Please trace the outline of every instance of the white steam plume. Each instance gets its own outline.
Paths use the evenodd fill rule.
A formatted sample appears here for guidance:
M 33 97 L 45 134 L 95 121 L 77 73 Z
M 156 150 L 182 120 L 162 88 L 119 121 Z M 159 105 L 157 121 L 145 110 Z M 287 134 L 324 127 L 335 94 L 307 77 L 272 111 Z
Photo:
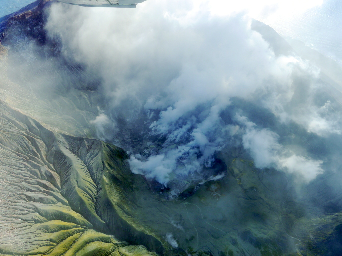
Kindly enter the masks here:
M 242 138 L 244 148 L 249 150 L 255 162 L 255 166 L 259 168 L 272 167 L 283 170 L 287 172 L 296 174 L 300 181 L 309 182 L 316 178 L 317 175 L 323 172 L 322 165 L 323 161 L 311 159 L 303 156 L 299 156 L 278 142 L 279 135 L 267 129 L 258 129 L 255 124 L 248 121 L 245 117 L 237 116 L 237 119 L 246 127 L 246 131 Z
M 91 8 L 84 8 L 58 4 L 52 6 L 47 26 L 50 36 L 58 36 L 62 39 L 64 55 L 85 64 L 87 68 L 97 72 L 103 80 L 103 88 L 108 101 L 108 108 L 94 121 L 102 138 L 111 136 L 104 136 L 101 124 L 108 125 L 108 120 L 113 121 L 113 138 L 124 137 L 120 127 L 119 119 L 132 126 L 142 119 L 140 131 L 138 127 L 135 135 L 157 138 L 161 146 L 155 152 L 151 148 L 157 144 L 149 144 L 149 153 L 145 154 L 129 147 L 131 155 L 130 162 L 133 172 L 143 174 L 164 184 L 181 177 L 189 175 L 194 177 L 201 172 L 203 167 L 209 168 L 214 165 L 215 153 L 223 148 L 228 142 L 232 134 L 228 124 L 221 116 L 222 112 L 231 106 L 231 99 L 235 97 L 258 104 L 274 114 L 280 123 L 296 122 L 307 130 L 321 136 L 339 131 L 331 120 L 313 100 L 319 86 L 319 69 L 308 64 L 295 55 L 290 56 L 276 55 L 259 33 L 251 29 L 251 20 L 242 14 L 223 16 L 215 16 L 210 8 L 206 9 L 207 5 L 198 6 L 191 1 L 161 1 L 149 0 L 134 10 Z M 288 149 L 278 142 L 279 135 L 274 131 L 243 122 L 237 118 L 231 122 L 245 127 L 240 141 L 254 159 L 257 167 L 272 166 L 301 174 L 308 182 L 321 172 L 322 160 L 312 160 L 309 156 L 292 154 L 285 156 Z M 297 81 L 295 77 L 305 77 L 304 81 Z M 305 169 L 312 169 L 311 174 L 306 174 Z M 309 94 L 309 100 L 301 101 Z M 301 111 L 294 111 L 299 105 Z

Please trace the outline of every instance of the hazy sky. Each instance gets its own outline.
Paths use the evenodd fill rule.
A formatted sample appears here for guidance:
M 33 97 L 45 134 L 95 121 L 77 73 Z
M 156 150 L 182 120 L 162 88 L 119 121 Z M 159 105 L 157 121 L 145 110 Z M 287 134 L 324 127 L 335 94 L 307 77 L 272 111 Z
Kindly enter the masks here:
M 9 14 L 14 12 L 20 9 L 33 2 L 32 0 L 1 0 L 0 17 L 2 17 Z

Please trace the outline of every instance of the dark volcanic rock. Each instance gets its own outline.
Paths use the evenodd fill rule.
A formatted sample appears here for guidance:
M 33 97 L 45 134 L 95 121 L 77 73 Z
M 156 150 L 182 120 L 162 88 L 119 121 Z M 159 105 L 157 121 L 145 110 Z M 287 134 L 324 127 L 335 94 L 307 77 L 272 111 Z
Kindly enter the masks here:
M 46 32 L 44 28 L 47 18 L 46 13 L 47 9 L 51 3 L 51 0 L 39 0 L 41 1 L 36 1 L 30 5 L 11 15 L 5 16 L 1 22 L 0 20 L 0 41 L 5 45 L 7 44 L 14 48 L 18 46 L 18 42 L 27 38 L 34 40 L 40 45 L 45 45 L 47 42 L 47 37 Z

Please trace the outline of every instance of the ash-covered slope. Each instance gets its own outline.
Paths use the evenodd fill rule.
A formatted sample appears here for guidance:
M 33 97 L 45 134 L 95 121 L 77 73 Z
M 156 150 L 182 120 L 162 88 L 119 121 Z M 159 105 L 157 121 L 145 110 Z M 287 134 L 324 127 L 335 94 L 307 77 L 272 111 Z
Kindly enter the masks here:
M 120 200 L 125 201 L 125 195 L 120 194 L 115 182 L 108 181 L 108 176 L 114 177 L 123 170 L 129 171 L 124 163 L 125 154 L 122 150 L 99 141 L 72 137 L 54 133 L 46 129 L 34 120 L 18 112 L 11 109 L 1 101 L 0 119 L 1 125 L 0 141 L 1 163 L 1 184 L 0 189 L 2 196 L 0 203 L 0 254 L 13 255 L 143 255 L 154 255 L 141 246 L 130 246 L 121 239 L 128 239 L 133 236 L 136 241 L 140 240 L 158 250 L 157 246 L 153 246 L 155 239 L 136 231 L 127 224 L 115 208 L 121 207 Z M 107 185 L 111 184 L 109 195 Z M 118 230 L 117 236 L 107 235 L 116 233 Z

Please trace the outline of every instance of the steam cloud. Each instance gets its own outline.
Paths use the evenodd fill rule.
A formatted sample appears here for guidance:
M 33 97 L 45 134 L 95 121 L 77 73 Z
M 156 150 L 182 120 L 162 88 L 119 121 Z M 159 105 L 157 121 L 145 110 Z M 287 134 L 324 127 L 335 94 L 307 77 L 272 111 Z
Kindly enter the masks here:
M 203 6 L 200 10 L 194 9 L 190 1 L 160 1 L 149 0 L 135 10 L 92 8 L 85 8 L 53 3 L 46 29 L 51 37 L 58 36 L 62 42 L 64 56 L 84 64 L 89 72 L 97 73 L 102 79 L 98 89 L 102 91 L 107 101 L 107 107 L 99 112 L 99 116 L 94 121 L 100 138 L 112 141 L 125 148 L 131 154 L 130 163 L 133 172 L 142 174 L 165 185 L 184 178 L 203 180 L 216 173 L 205 174 L 204 169 L 214 168 L 217 152 L 230 145 L 240 145 L 250 154 L 258 168 L 273 167 L 292 173 L 309 183 L 328 166 L 330 153 L 320 151 L 322 145 L 341 133 L 340 107 L 327 88 L 318 67 L 302 59 L 293 53 L 286 55 L 276 54 L 259 33 L 251 29 L 251 20 L 242 13 L 223 17 L 214 16 Z M 304 137 L 316 142 L 316 148 L 302 142 Z

